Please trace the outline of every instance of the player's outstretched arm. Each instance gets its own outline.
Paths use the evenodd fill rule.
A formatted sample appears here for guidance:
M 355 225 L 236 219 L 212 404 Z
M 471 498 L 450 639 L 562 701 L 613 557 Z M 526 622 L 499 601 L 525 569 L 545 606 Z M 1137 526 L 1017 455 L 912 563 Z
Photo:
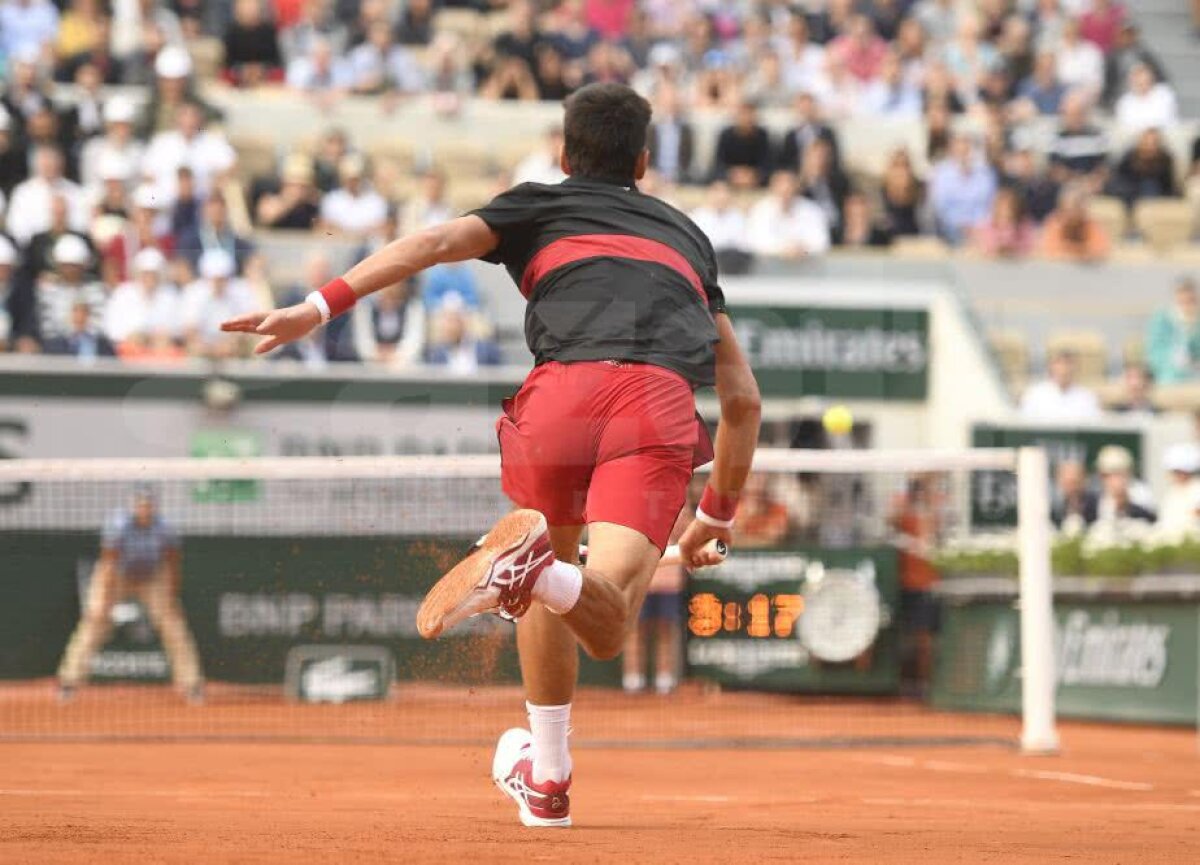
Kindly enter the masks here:
M 716 347 L 716 387 L 721 413 L 714 447 L 715 457 L 706 495 L 734 502 L 742 489 L 750 470 L 758 440 L 761 412 L 761 399 L 757 383 L 750 365 L 740 347 L 728 316 L 718 313 L 715 317 L 720 341 Z M 716 554 L 703 549 L 710 540 L 718 539 L 728 544 L 732 541 L 731 518 L 727 520 L 698 515 L 687 528 L 679 542 L 681 560 L 691 568 L 717 564 L 720 560 Z
M 258 334 L 264 337 L 253 350 L 257 354 L 265 353 L 283 344 L 303 338 L 332 315 L 337 315 L 349 308 L 358 299 L 386 287 L 397 284 L 420 271 L 441 263 L 456 262 L 478 257 L 494 249 L 500 239 L 480 217 L 470 214 L 415 233 L 394 241 L 357 264 L 341 278 L 324 287 L 314 286 L 325 297 L 316 303 L 310 300 L 275 311 L 251 313 L 222 322 L 222 331 Z M 317 304 L 326 303 L 325 310 Z

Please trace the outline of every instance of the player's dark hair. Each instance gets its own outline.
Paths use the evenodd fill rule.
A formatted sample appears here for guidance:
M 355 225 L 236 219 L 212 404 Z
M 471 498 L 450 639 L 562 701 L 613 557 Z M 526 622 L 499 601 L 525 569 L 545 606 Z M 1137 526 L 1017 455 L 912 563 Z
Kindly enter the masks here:
M 648 128 L 652 112 L 648 101 L 625 85 L 613 83 L 600 83 L 584 86 L 565 101 L 564 144 L 566 159 L 573 175 L 633 180 L 637 159 L 646 147 Z

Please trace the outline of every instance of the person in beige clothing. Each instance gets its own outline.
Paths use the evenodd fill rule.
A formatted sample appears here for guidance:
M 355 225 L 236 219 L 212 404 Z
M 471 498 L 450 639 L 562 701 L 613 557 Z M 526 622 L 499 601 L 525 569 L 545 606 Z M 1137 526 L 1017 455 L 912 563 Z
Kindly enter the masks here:
M 115 604 L 128 598 L 137 598 L 158 633 L 170 661 L 175 685 L 190 702 L 201 702 L 203 695 L 203 681 L 197 652 L 180 603 L 181 561 L 179 539 L 174 530 L 159 514 L 154 490 L 139 486 L 132 507 L 116 514 L 102 532 L 100 558 L 94 569 L 79 623 L 70 639 L 58 672 L 60 699 L 67 702 L 87 679 L 92 658 L 107 639 L 112 625 L 111 612 Z

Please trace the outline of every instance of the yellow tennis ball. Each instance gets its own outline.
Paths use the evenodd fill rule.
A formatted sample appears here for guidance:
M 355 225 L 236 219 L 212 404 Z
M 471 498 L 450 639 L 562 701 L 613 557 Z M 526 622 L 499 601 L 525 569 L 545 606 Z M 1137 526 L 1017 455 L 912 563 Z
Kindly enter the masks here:
M 850 410 L 844 405 L 839 404 L 831 407 L 825 411 L 822 420 L 825 430 L 831 435 L 843 435 L 850 432 L 854 424 L 854 419 Z

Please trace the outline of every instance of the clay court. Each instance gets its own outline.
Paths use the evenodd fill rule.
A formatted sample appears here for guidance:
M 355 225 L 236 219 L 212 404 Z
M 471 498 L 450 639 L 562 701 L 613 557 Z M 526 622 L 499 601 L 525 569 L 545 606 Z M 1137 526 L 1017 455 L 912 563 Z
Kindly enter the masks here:
M 765 695 L 688 693 L 670 700 L 592 694 L 579 702 L 572 831 L 520 828 L 513 807 L 489 784 L 490 752 L 485 736 L 520 720 L 519 703 L 507 689 L 401 692 L 392 704 L 332 707 L 285 706 L 239 692 L 215 692 L 206 706 L 185 708 L 156 690 L 97 687 L 66 708 L 54 706 L 48 682 L 0 694 L 0 713 L 9 731 L 22 719 L 45 730 L 52 718 L 63 741 L 11 741 L 0 744 L 0 863 L 229 863 L 526 862 L 789 862 L 1193 863 L 1200 859 L 1200 775 L 1194 730 L 1063 723 L 1063 755 L 1030 758 L 1003 744 L 911 745 L 953 733 L 1001 739 L 1015 731 L 1013 719 L 939 715 L 900 703 L 778 700 Z M 109 737 L 131 736 L 138 722 L 142 739 L 81 740 L 71 718 L 110 718 Z M 267 741 L 247 741 L 254 718 Z M 733 747 L 719 743 L 750 734 L 757 741 Z M 317 739 L 352 735 L 360 741 L 332 744 Z M 763 747 L 786 736 L 794 747 Z M 440 739 L 460 744 L 407 744 Z

